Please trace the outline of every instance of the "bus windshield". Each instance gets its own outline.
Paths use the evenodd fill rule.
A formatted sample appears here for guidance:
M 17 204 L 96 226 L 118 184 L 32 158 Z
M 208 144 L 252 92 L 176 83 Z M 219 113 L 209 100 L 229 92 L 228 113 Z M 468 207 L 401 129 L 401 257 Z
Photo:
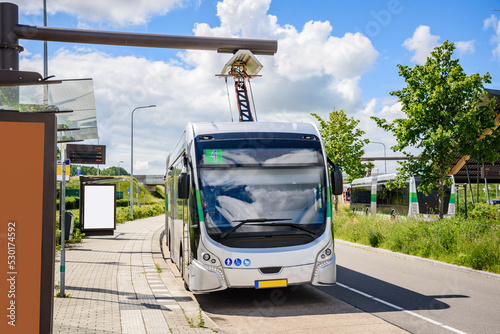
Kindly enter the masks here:
M 287 246 L 307 243 L 320 236 L 325 229 L 326 207 L 326 193 L 324 185 L 324 168 L 319 166 L 301 167 L 281 167 L 267 168 L 243 167 L 235 168 L 200 168 L 201 192 L 206 226 L 209 234 L 214 240 L 233 247 L 270 247 Z

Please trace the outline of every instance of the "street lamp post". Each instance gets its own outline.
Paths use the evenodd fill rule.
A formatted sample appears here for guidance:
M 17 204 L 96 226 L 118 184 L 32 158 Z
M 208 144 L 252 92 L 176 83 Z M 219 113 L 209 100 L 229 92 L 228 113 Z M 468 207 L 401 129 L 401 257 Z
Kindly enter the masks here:
M 120 176 L 120 164 L 124 162 L 125 161 L 119 161 L 118 166 L 118 176 Z M 120 183 L 122 182 L 118 182 L 119 188 L 119 192 L 121 191 L 120 187 Z
M 131 165 L 130 186 L 129 199 L 130 201 L 130 212 L 131 220 L 133 220 L 133 118 L 134 112 L 138 109 L 149 108 L 156 107 L 156 105 L 150 105 L 146 106 L 137 107 L 132 111 L 131 116 Z
M 386 158 L 386 145 L 383 143 L 382 142 L 370 141 L 370 143 L 382 144 L 384 148 L 384 158 Z M 384 173 L 387 174 L 387 165 L 386 167 L 387 162 L 388 161 L 384 160 Z

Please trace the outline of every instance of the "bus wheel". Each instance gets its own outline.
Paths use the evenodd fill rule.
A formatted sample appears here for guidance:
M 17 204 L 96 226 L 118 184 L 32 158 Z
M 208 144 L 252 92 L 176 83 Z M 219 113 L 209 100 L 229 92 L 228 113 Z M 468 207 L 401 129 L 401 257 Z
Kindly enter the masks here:
M 390 215 L 391 219 L 394 219 L 395 217 L 395 211 L 396 210 L 392 209 Z
M 184 266 L 182 254 L 182 249 L 181 247 L 178 261 L 178 265 L 181 278 L 184 280 Z
M 170 255 L 170 260 L 173 264 L 174 262 L 172 255 L 173 255 L 172 251 L 172 247 L 171 236 L 169 232 L 168 239 L 168 247 Z

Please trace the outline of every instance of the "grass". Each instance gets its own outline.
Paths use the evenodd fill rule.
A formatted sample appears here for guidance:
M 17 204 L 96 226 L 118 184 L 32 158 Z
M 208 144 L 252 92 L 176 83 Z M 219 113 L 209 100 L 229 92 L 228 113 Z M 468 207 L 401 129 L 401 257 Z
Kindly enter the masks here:
M 186 315 L 186 319 L 191 329 L 192 328 L 206 328 L 205 325 L 205 323 L 202 312 L 201 307 L 199 307 L 198 310 L 198 317 L 197 315 L 198 320 L 197 322 L 191 318 L 187 318 L 187 316 Z
M 425 221 L 421 219 L 412 218 L 404 219 L 400 218 L 392 219 L 376 216 L 369 216 L 361 215 L 349 212 L 349 206 L 343 206 L 334 214 L 333 219 L 335 238 L 412 255 L 428 258 L 481 270 L 500 273 L 500 221 L 495 214 L 497 207 L 490 206 L 483 204 L 477 204 L 473 207 L 469 207 L 468 220 L 459 214 L 455 217 L 438 221 Z
M 165 194 L 165 190 L 163 186 L 157 186 L 155 191 L 151 192 L 144 187 L 140 187 L 139 202 L 141 203 L 141 207 L 135 206 L 135 197 L 133 211 L 134 219 L 139 219 L 161 215 L 165 213 L 165 206 L 164 202 Z M 85 234 L 80 231 L 79 209 L 75 208 L 67 211 L 71 212 L 75 217 L 73 233 L 71 240 L 66 241 L 66 245 L 74 243 L 80 243 Z M 130 207 L 117 205 L 116 212 L 116 220 L 117 224 L 132 220 L 130 214 Z M 121 178 L 129 179 L 120 183 L 120 187 L 124 194 L 124 200 L 117 200 L 117 204 L 124 202 L 127 206 L 129 199 L 126 188 L 130 186 L 130 176 L 121 176 Z M 80 189 L 79 177 L 71 177 L 70 181 L 66 183 L 66 189 Z M 59 209 L 56 213 L 57 220 L 56 223 L 56 249 L 60 249 L 59 213 Z M 66 197 L 66 202 L 68 207 L 79 206 L 77 205 L 68 205 L 68 203 L 72 203 L 72 197 Z M 134 185 L 135 187 L 138 181 L 134 180 Z M 118 190 L 118 183 L 117 185 L 117 192 Z

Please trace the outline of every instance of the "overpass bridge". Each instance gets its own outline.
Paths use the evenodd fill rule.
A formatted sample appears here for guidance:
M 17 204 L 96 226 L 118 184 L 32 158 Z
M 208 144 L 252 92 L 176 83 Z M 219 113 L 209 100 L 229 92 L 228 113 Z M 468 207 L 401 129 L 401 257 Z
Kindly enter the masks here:
M 143 183 L 146 188 L 150 191 L 154 191 L 155 190 L 157 185 L 164 185 L 165 183 L 165 175 L 134 175 L 134 178 Z

